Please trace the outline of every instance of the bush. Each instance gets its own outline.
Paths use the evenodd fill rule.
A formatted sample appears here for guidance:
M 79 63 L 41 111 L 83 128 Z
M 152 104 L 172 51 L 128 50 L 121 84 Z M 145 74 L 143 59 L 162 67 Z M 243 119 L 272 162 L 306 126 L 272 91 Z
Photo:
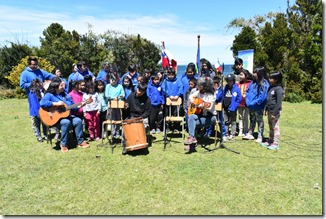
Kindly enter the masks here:
M 0 100 L 14 98 L 16 97 L 16 94 L 14 89 L 4 89 L 0 88 Z
M 322 91 L 318 91 L 318 92 L 312 94 L 311 97 L 311 103 L 322 103 L 322 97 L 323 99 Z
M 284 101 L 286 101 L 292 103 L 299 103 L 304 101 L 304 98 L 298 94 L 296 93 L 289 93 L 285 96 Z

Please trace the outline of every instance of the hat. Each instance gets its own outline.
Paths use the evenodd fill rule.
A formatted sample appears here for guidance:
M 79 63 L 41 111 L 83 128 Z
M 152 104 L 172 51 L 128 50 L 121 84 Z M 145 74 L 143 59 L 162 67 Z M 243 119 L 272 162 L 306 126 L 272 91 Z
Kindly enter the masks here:
M 232 80 L 234 81 L 235 79 L 235 75 L 233 74 L 229 74 L 226 78 L 227 81 Z

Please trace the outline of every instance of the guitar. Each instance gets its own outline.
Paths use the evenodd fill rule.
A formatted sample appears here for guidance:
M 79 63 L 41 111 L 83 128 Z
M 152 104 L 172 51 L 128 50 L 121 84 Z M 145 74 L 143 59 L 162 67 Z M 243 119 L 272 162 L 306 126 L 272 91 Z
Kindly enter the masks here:
M 209 107 L 210 105 L 210 103 L 208 102 L 204 102 L 201 98 L 197 97 L 194 98 L 194 103 L 190 103 L 190 105 L 188 109 L 188 116 L 192 115 L 190 114 L 195 114 L 200 115 L 202 113 L 203 109 L 204 108 L 200 107 L 198 106 L 202 104 L 207 105 L 209 105 L 205 107 Z
M 83 102 L 79 102 L 81 103 L 77 103 L 70 106 L 67 106 L 66 104 L 59 106 L 54 106 L 47 108 L 42 108 L 42 106 L 39 110 L 39 115 L 43 123 L 48 126 L 52 126 L 58 122 L 61 118 L 65 118 L 69 116 L 70 114 L 70 109 L 83 104 Z M 87 104 L 93 102 L 93 99 L 90 97 L 86 102 Z

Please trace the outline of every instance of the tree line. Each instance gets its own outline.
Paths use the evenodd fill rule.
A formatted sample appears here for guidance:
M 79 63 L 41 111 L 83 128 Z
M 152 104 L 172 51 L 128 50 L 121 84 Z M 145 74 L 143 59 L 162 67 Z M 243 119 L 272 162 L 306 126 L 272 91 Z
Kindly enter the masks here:
M 240 28 L 240 33 L 236 35 L 231 49 L 235 58 L 239 50 L 254 49 L 254 66 L 264 66 L 269 71 L 280 71 L 284 74 L 285 101 L 298 102 L 306 100 L 316 103 L 322 103 L 322 0 L 296 0 L 292 7 L 288 0 L 286 12 L 271 13 L 261 16 L 255 16 L 247 20 L 240 18 L 236 18 L 229 23 L 227 28 Z M 145 69 L 157 69 L 160 58 L 160 45 L 155 44 L 139 35 L 131 35 L 112 30 L 108 30 L 101 34 L 93 34 L 91 25 L 88 26 L 88 32 L 83 35 L 78 34 L 75 30 L 71 32 L 66 30 L 59 23 L 53 23 L 43 31 L 43 35 L 40 39 L 40 47 L 30 47 L 26 43 L 12 42 L 0 48 L 0 86 L 12 88 L 17 86 L 16 82 L 21 72 L 26 65 L 26 56 L 35 55 L 44 59 L 44 64 L 39 66 L 51 72 L 58 67 L 66 78 L 72 71 L 72 64 L 82 60 L 86 62 L 90 70 L 97 74 L 104 60 L 108 61 L 121 72 L 126 72 L 129 63 L 135 63 L 141 73 Z

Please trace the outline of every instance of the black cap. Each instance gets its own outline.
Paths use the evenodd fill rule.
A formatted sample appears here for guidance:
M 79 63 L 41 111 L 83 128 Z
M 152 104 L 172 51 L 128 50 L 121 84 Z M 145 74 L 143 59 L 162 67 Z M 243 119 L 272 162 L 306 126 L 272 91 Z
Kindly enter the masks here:
M 235 75 L 234 74 L 231 74 L 227 75 L 226 79 L 227 81 L 231 80 L 235 80 Z

